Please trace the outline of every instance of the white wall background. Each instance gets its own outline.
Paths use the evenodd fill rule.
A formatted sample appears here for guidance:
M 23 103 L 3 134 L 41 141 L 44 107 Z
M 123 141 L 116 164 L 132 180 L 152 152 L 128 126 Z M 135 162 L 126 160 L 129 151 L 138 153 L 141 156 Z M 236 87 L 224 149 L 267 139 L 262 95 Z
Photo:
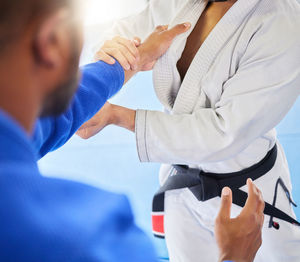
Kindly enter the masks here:
M 94 54 L 95 52 L 94 47 L 99 44 L 99 48 L 101 45 L 101 41 L 104 40 L 105 32 L 111 28 L 116 20 L 126 17 L 139 12 L 143 10 L 147 4 L 148 0 L 84 0 L 83 10 L 85 19 L 85 43 L 84 48 L 82 54 L 81 65 L 89 63 L 93 60 Z
M 135 12 L 141 11 L 147 2 L 146 0 L 85 0 L 85 8 L 86 25 L 90 25 L 102 23 L 106 23 L 112 20 L 119 18 L 125 17 Z

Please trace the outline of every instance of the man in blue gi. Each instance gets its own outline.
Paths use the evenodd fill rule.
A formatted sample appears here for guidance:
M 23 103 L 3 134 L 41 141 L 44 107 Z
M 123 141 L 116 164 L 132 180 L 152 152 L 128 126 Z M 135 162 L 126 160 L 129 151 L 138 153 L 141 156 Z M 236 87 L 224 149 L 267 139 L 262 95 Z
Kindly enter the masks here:
M 136 73 L 152 64 L 166 51 L 175 37 L 189 29 L 189 24 L 179 25 L 169 30 L 165 27 L 159 27 L 139 48 L 139 64 L 135 71 L 124 71 L 120 64 L 108 65 L 103 62 L 88 65 L 82 68 L 82 79 L 78 88 L 78 66 L 82 43 L 81 24 L 78 13 L 78 7 L 73 0 L 0 0 L 0 165 L 0 262 L 25 262 L 110 261 L 151 262 L 156 260 L 155 253 L 149 239 L 135 224 L 128 200 L 125 196 L 111 193 L 78 183 L 41 176 L 36 161 L 40 158 L 63 145 L 78 129 L 82 124 L 93 116 L 104 104 L 113 95 Z M 227 187 L 223 191 L 223 203 L 216 224 L 216 232 L 220 250 L 220 261 L 231 259 L 238 261 L 252 261 L 260 245 L 264 203 L 259 190 L 248 180 L 249 196 L 248 201 L 240 216 L 230 220 L 231 192 Z

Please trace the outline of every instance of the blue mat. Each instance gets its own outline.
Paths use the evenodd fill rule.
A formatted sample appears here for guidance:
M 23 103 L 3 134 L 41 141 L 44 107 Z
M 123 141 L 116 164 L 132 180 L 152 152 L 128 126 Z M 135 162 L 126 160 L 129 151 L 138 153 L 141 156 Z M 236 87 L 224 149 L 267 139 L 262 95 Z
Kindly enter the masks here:
M 159 165 L 155 164 L 141 164 L 138 159 L 136 148 L 134 135 L 120 128 L 114 127 L 108 127 L 95 137 L 87 141 L 84 141 L 75 136 L 66 146 L 55 152 L 50 154 L 40 162 L 40 167 L 43 173 L 48 176 L 58 176 L 62 178 L 71 179 L 103 188 L 127 194 L 131 201 L 136 218 L 137 223 L 146 231 L 153 240 L 160 258 L 164 261 L 168 260 L 168 256 L 165 244 L 163 240 L 154 239 L 151 234 L 151 217 L 150 217 L 152 197 L 158 186 L 158 175 Z M 133 108 L 156 109 L 162 109 L 155 95 L 152 86 L 151 73 L 140 73 L 110 102 Z M 300 188 L 300 161 L 298 161 L 299 155 L 297 150 L 300 145 L 300 119 L 297 115 L 300 111 L 300 102 L 298 102 L 283 122 L 279 125 L 278 130 L 280 140 L 285 148 L 290 166 L 295 189 Z M 293 190 L 293 195 L 296 202 L 300 203 L 300 190 Z M 296 213 L 300 216 L 300 209 L 295 209 Z

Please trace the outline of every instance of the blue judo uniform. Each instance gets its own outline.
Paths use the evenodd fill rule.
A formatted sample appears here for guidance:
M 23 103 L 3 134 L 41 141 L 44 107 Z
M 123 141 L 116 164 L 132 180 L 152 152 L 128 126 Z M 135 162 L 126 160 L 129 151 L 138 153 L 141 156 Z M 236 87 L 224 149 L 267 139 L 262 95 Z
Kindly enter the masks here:
M 124 71 L 118 63 L 112 66 L 100 62 L 82 67 L 83 79 L 68 111 L 59 117 L 41 119 L 37 122 L 36 129 L 32 140 L 28 137 L 23 128 L 4 112 L 0 110 L 0 262 L 63 262 L 74 261 L 94 262 L 99 261 L 112 262 L 116 261 L 141 262 L 156 261 L 156 257 L 150 241 L 147 237 L 135 224 L 129 202 L 125 196 L 111 193 L 78 183 L 59 179 L 48 178 L 41 176 L 36 161 L 41 157 L 65 144 L 83 123 L 92 117 L 104 104 L 113 95 L 120 90 L 124 81 Z

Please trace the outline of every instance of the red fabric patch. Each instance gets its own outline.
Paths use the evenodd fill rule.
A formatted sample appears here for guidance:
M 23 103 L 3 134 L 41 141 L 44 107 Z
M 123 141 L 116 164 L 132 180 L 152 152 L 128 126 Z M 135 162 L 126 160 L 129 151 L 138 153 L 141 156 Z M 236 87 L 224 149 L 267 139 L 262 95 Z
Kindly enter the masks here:
M 154 233 L 164 234 L 164 215 L 162 214 L 157 215 L 153 214 L 152 215 L 152 229 Z

